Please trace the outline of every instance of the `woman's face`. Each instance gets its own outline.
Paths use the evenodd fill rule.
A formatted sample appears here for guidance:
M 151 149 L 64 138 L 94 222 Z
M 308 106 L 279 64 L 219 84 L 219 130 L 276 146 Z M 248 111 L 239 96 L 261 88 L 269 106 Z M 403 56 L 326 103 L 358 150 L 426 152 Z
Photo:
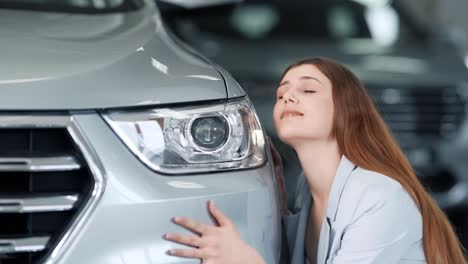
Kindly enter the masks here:
M 329 138 L 333 124 L 334 108 L 332 94 L 332 86 L 330 81 L 315 65 L 301 65 L 289 70 L 281 81 L 277 91 L 277 100 L 274 108 L 273 117 L 275 125 L 279 138 L 284 142 L 290 145 L 300 144 L 302 142 L 312 140 L 326 140 Z

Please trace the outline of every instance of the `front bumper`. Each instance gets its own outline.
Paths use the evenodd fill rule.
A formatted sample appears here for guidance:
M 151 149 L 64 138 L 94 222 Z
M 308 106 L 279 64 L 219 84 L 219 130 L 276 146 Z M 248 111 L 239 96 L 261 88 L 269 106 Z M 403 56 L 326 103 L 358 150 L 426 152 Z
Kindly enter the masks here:
M 97 113 L 78 113 L 73 116 L 73 122 L 82 135 L 98 163 L 96 167 L 102 176 L 103 182 L 101 191 L 95 194 L 97 198 L 86 216 L 76 220 L 80 223 L 64 242 L 63 247 L 48 258 L 48 263 L 123 263 L 193 263 L 198 261 L 173 257 L 166 254 L 167 250 L 180 246 L 165 240 L 161 237 L 168 232 L 189 232 L 170 222 L 173 216 L 187 216 L 207 223 L 211 222 L 206 206 L 209 199 L 214 200 L 220 209 L 232 219 L 245 241 L 258 250 L 267 263 L 278 263 L 280 248 L 280 220 L 275 181 L 270 157 L 264 166 L 256 169 L 199 175 L 167 176 L 153 172 L 140 162 L 122 143 Z

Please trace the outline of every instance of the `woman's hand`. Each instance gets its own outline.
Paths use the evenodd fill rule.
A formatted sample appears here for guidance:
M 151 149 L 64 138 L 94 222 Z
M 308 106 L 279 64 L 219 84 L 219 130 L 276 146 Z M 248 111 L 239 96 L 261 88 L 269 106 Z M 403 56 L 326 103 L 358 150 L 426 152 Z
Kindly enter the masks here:
M 226 264 L 265 263 L 260 255 L 251 247 L 242 240 L 236 228 L 229 218 L 222 213 L 215 205 L 213 201 L 210 201 L 208 207 L 211 214 L 220 226 L 213 226 L 197 222 L 192 219 L 179 217 L 174 218 L 174 222 L 192 231 L 198 235 L 192 235 L 174 234 L 170 233 L 165 235 L 165 239 L 178 243 L 194 247 L 192 248 L 184 248 L 174 249 L 169 251 L 170 255 L 188 258 L 196 258 L 201 259 L 203 264 Z

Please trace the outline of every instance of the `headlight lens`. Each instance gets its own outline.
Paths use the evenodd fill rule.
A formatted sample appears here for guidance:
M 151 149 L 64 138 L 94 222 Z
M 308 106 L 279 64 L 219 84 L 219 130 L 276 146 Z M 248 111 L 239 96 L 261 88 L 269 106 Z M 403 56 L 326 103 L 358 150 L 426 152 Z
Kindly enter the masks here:
M 116 133 L 135 155 L 143 162 L 155 171 L 169 174 L 192 173 L 257 167 L 265 162 L 264 141 L 263 132 L 251 105 L 247 99 L 239 101 L 199 106 L 172 108 L 160 108 L 143 111 L 115 111 L 104 114 L 104 118 Z
M 191 125 L 189 125 L 191 131 L 191 135 L 194 141 L 194 145 L 199 147 L 199 150 L 213 151 L 221 147 L 227 140 L 229 136 L 229 124 L 224 117 L 216 116 L 210 116 L 206 117 L 201 117 L 194 119 Z

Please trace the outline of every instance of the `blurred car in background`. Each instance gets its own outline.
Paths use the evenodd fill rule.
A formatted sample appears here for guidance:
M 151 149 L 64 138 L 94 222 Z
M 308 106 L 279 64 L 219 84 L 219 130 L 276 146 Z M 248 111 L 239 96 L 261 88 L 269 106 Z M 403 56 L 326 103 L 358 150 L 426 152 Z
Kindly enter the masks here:
M 236 225 L 242 237 L 260 252 L 268 263 L 278 263 L 280 243 L 280 220 L 277 191 L 271 157 L 265 142 L 264 134 L 252 105 L 241 88 L 228 73 L 174 40 L 167 32 L 161 20 L 159 10 L 152 0 L 114 0 L 110 1 L 64 0 L 0 0 L 0 264 L 54 263 L 79 264 L 87 263 L 118 264 L 194 263 L 193 259 L 174 257 L 165 253 L 170 249 L 181 246 L 163 239 L 163 234 L 170 232 L 189 232 L 171 221 L 174 216 L 186 216 L 208 223 L 212 222 L 206 206 L 208 200 L 214 200 Z
M 431 25 L 420 23 L 402 1 L 300 0 L 287 1 L 273 0 L 246 0 L 241 4 L 194 11 L 169 9 L 162 14 L 172 30 L 181 38 L 230 71 L 242 85 L 253 102 L 263 123 L 283 156 L 288 192 L 294 192 L 295 177 L 299 174 L 300 165 L 293 151 L 278 140 L 275 134 L 271 115 L 275 99 L 275 90 L 282 72 L 289 64 L 301 58 L 319 56 L 332 58 L 348 66 L 364 83 L 373 99 L 422 181 L 442 208 L 448 212 L 461 236 L 468 220 L 464 212 L 468 203 L 468 119 L 467 115 L 468 85 L 467 69 L 453 42 L 441 31 L 433 30 Z

